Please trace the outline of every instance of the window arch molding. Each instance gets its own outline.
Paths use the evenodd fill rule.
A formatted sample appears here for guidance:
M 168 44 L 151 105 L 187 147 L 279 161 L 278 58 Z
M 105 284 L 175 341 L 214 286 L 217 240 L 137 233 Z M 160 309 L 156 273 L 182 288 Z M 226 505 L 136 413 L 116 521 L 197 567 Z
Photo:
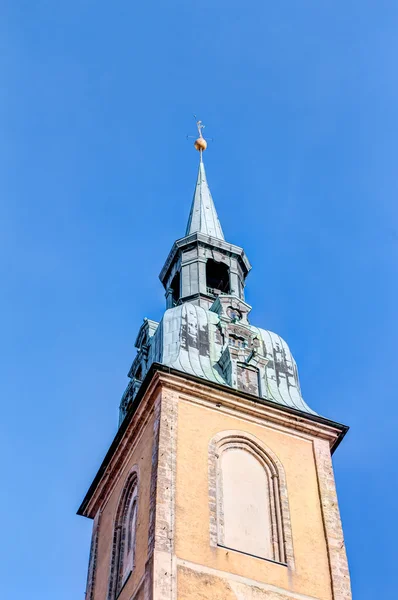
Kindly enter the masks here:
M 139 491 L 139 469 L 137 465 L 132 468 L 129 474 L 124 485 L 119 498 L 114 522 L 109 581 L 107 600 L 115 600 L 128 578 L 134 567 L 135 561 L 135 545 L 136 537 Z
M 240 430 L 229 430 L 220 432 L 213 437 L 209 444 L 209 458 L 208 462 L 210 526 L 210 544 L 214 547 L 223 545 L 224 529 L 222 472 L 221 462 L 223 453 L 231 449 L 240 449 L 249 453 L 258 461 L 265 471 L 268 482 L 268 498 L 270 514 L 272 555 L 270 559 L 282 563 L 287 564 L 289 568 L 294 568 L 294 558 L 290 517 L 285 471 L 281 462 L 273 451 L 254 435 Z

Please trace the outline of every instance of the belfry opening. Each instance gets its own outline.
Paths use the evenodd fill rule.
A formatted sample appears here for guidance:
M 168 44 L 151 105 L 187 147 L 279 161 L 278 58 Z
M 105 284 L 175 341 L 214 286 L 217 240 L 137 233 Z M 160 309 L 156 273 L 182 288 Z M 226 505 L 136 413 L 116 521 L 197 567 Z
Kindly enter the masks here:
M 208 259 L 206 265 L 206 277 L 207 291 L 210 295 L 217 296 L 222 293 L 226 294 L 230 294 L 230 279 L 228 266 L 221 262 L 217 262 L 212 259 Z
M 179 270 L 175 275 L 172 281 L 170 286 L 172 291 L 172 302 L 173 306 L 176 306 L 180 298 L 180 286 L 181 278 Z

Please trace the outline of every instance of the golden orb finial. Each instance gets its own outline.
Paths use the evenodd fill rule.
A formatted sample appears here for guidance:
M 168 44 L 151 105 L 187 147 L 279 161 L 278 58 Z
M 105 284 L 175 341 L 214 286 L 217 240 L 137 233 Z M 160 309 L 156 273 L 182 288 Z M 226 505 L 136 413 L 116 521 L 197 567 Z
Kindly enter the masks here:
M 197 151 L 202 151 L 206 150 L 207 146 L 207 143 L 205 139 L 201 136 L 195 140 L 194 145 Z
M 205 125 L 202 124 L 202 121 L 198 120 L 196 123 L 198 129 L 199 137 L 195 140 L 194 145 L 196 149 L 197 150 L 201 152 L 207 149 L 207 143 L 202 134 L 202 130 L 204 129 Z

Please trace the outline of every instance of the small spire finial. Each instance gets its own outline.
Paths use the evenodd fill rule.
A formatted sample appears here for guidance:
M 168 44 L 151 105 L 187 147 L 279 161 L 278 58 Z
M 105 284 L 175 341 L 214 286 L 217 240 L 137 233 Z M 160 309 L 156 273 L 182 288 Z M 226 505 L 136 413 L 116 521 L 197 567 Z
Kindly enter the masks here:
M 194 143 L 195 148 L 200 152 L 202 153 L 207 147 L 207 143 L 203 136 L 202 131 L 204 129 L 205 125 L 204 126 L 201 120 L 197 120 L 196 123 L 199 135 L 199 136 Z M 196 115 L 194 115 L 194 116 L 196 120 Z

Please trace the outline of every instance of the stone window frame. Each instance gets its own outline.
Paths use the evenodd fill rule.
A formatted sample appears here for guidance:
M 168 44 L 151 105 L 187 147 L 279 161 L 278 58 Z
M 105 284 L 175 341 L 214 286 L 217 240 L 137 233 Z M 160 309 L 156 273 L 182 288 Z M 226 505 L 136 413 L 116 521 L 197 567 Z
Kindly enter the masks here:
M 246 432 L 238 430 L 221 431 L 213 437 L 209 444 L 208 468 L 209 486 L 210 536 L 210 546 L 215 547 L 222 547 L 224 529 L 221 469 L 221 456 L 224 451 L 233 448 L 246 450 L 255 457 L 263 467 L 267 475 L 269 494 L 269 503 L 271 518 L 271 543 L 273 550 L 273 558 L 257 557 L 287 565 L 290 569 L 294 569 L 294 558 L 288 495 L 285 472 L 282 464 L 274 452 L 255 436 Z M 245 553 L 236 547 L 235 551 Z
M 129 578 L 135 566 L 135 552 L 139 495 L 139 473 L 138 466 L 134 466 L 130 472 L 120 495 L 114 522 L 113 532 L 113 539 L 111 556 L 109 582 L 107 600 L 115 600 L 118 596 Z M 134 533 L 133 538 L 129 537 L 131 534 L 130 529 L 134 525 Z M 131 548 L 126 550 L 126 545 L 130 538 Z

